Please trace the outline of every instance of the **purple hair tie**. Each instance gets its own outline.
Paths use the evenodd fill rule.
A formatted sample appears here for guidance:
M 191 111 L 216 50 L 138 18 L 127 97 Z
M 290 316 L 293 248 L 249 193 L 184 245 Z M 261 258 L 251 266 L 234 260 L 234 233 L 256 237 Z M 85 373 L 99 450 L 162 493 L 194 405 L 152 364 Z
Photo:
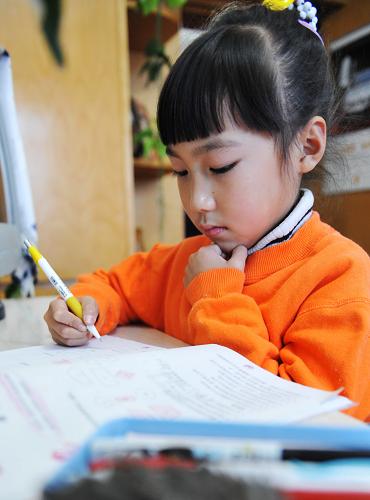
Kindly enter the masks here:
M 319 39 L 324 46 L 324 42 L 317 30 L 317 25 L 318 21 L 317 14 L 317 10 L 315 6 L 309 1 L 301 0 L 263 0 L 263 5 L 269 9 L 279 11 L 287 9 L 292 11 L 295 7 L 298 12 L 300 19 L 297 20 L 301 25 L 311 30 Z
M 301 25 L 309 29 L 314 33 L 315 33 L 323 45 L 324 45 L 323 39 L 320 35 L 317 30 L 317 25 L 318 21 L 317 14 L 317 10 L 314 6 L 310 1 L 300 0 L 293 0 L 288 7 L 289 10 L 293 10 L 295 6 L 301 18 L 298 21 Z
M 303 26 L 307 28 L 313 32 L 319 39 L 324 46 L 324 42 L 321 36 L 318 32 L 311 24 L 307 22 L 302 20 L 303 19 L 299 19 L 298 22 Z

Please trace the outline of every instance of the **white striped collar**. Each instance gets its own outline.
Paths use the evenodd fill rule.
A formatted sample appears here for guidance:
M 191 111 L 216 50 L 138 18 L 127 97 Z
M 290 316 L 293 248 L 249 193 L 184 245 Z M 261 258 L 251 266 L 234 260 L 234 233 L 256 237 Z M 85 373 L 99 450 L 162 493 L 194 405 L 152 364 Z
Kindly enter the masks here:
M 248 255 L 268 247 L 273 246 L 290 239 L 301 226 L 311 217 L 313 208 L 314 198 L 313 193 L 307 189 L 300 189 L 300 197 L 298 201 L 282 222 L 281 222 L 267 234 L 260 239 L 254 246 L 248 249 Z

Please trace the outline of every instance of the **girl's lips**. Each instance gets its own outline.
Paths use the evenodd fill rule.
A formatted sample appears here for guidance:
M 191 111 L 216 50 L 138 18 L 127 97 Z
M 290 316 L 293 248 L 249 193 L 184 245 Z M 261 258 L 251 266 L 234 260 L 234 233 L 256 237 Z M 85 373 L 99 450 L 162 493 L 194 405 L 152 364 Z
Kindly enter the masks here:
M 202 231 L 206 236 L 211 237 L 215 237 L 227 229 L 225 227 L 211 226 L 204 226 L 202 227 Z

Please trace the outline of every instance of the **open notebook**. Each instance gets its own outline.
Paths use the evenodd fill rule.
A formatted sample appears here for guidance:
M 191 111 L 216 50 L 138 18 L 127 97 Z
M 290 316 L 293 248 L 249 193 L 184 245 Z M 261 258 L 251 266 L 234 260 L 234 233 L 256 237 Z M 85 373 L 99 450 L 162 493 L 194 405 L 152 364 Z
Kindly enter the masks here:
M 83 348 L 65 348 L 54 345 L 27 348 L 0 353 L 0 465 L 1 469 L 0 488 L 20 467 L 26 471 L 24 479 L 26 485 L 37 480 L 41 483 L 78 446 L 102 423 L 115 418 L 149 418 L 201 421 L 275 424 L 297 422 L 317 414 L 351 407 L 354 403 L 334 392 L 317 390 L 284 380 L 267 372 L 230 349 L 216 345 L 207 345 L 169 349 L 161 349 L 132 341 L 106 336 L 101 342 L 93 340 Z M 36 449 L 37 460 L 32 459 Z

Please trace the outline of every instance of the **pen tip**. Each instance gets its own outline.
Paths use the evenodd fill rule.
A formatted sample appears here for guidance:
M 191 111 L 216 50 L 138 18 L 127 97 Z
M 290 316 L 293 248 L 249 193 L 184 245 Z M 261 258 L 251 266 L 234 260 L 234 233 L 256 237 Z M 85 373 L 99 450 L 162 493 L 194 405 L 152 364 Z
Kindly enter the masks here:
M 101 337 L 98 331 L 94 325 L 86 325 L 89 332 L 97 339 L 101 340 Z

